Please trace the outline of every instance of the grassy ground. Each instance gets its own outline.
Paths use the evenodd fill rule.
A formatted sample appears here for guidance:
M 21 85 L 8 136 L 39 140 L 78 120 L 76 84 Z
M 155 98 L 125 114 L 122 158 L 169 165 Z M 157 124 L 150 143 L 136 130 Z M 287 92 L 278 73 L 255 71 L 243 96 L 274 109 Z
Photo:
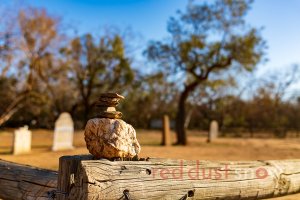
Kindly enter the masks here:
M 205 133 L 197 132 L 189 132 L 188 137 L 189 145 L 186 147 L 178 146 L 164 147 L 160 146 L 161 135 L 159 131 L 138 130 L 137 135 L 142 147 L 141 157 L 160 157 L 193 160 L 199 159 L 200 160 L 260 160 L 283 159 L 287 159 L 300 158 L 300 139 L 291 138 L 285 139 L 258 139 L 236 138 L 221 138 L 210 144 L 206 143 Z M 51 152 L 51 148 L 53 137 L 53 132 L 46 130 L 33 130 L 32 147 L 32 152 L 29 154 L 15 156 L 11 155 L 12 138 L 12 130 L 4 131 L 0 132 L 0 159 L 21 163 L 44 168 L 58 170 L 58 158 L 64 155 L 87 154 L 88 152 L 86 148 L 82 131 L 76 131 L 74 138 L 74 143 L 75 149 L 68 151 Z M 300 199 L 300 195 L 291 195 L 293 196 L 278 198 L 278 199 L 283 200 Z M 175 141 L 175 134 L 173 133 L 173 138 Z

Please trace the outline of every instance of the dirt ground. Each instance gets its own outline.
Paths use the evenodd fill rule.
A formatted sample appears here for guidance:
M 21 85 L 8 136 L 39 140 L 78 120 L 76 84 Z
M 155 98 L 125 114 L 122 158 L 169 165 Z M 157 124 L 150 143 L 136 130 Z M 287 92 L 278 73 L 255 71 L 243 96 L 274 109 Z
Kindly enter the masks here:
M 137 130 L 137 135 L 142 147 L 140 157 L 156 157 L 173 158 L 191 160 L 263 160 L 286 159 L 291 159 L 300 158 L 300 139 L 296 138 L 278 139 L 273 138 L 269 139 L 232 138 L 218 138 L 215 142 L 208 144 L 204 133 L 198 132 L 189 132 L 188 137 L 189 145 L 185 147 L 181 146 L 176 146 L 164 147 L 160 146 L 161 136 L 160 131 Z M 44 168 L 58 170 L 58 158 L 64 155 L 89 154 L 86 148 L 82 131 L 77 131 L 74 136 L 74 150 L 52 152 L 51 148 L 53 137 L 53 132 L 46 130 L 33 130 L 32 147 L 32 152 L 29 154 L 15 156 L 11 155 L 12 140 L 13 140 L 12 134 L 13 130 L 0 131 L 0 159 L 21 163 Z M 287 197 L 274 198 L 277 200 L 291 200 L 300 199 L 300 195 L 291 195 Z M 175 134 L 173 133 L 173 138 L 175 142 Z

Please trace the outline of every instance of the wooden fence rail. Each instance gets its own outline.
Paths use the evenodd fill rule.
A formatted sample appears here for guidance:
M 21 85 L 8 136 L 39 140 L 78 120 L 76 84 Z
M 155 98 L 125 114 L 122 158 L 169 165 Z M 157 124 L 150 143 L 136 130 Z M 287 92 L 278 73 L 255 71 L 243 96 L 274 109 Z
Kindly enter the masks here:
M 1 160 L 0 161 L 0 199 L 6 200 L 43 199 L 48 199 L 52 197 L 55 193 L 57 186 L 57 179 L 58 173 L 54 171 L 36 168 L 30 166 L 22 165 Z
M 167 159 L 161 159 L 151 158 L 144 161 L 109 161 L 104 159 L 94 160 L 88 155 L 84 156 L 65 156 L 60 158 L 60 162 L 59 177 L 54 171 L 43 170 L 26 166 L 0 161 L 0 198 L 7 199 L 49 199 L 54 198 L 59 200 L 72 199 L 140 199 L 177 199 L 179 200 L 188 199 L 259 199 L 270 198 L 300 192 L 300 160 L 248 161 L 194 161 Z

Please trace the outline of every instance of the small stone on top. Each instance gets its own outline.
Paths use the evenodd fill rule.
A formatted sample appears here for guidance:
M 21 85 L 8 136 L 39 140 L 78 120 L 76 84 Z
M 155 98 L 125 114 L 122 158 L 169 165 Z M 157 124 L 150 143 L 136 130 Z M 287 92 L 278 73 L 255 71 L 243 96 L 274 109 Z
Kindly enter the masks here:
M 123 96 L 116 93 L 102 93 L 104 94 L 100 94 L 100 96 L 98 100 L 98 102 L 96 102 L 96 106 L 99 107 L 115 107 L 120 103 L 118 102 L 122 99 L 126 99 Z
M 125 99 L 125 97 L 116 93 L 102 93 L 101 95 L 100 93 L 100 98 L 104 97 L 111 98 Z

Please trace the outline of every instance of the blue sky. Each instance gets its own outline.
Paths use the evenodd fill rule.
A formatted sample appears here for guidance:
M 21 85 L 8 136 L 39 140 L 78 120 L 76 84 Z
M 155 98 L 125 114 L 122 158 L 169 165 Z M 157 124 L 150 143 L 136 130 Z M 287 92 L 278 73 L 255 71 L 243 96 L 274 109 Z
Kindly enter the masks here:
M 143 36 L 145 44 L 148 40 L 155 39 L 161 39 L 167 36 L 166 25 L 168 19 L 179 9 L 183 9 L 188 1 L 186 0 L 28 0 L 24 0 L 25 4 L 37 7 L 44 7 L 53 14 L 62 17 L 64 22 L 72 25 L 78 29 L 79 33 L 92 32 L 96 32 L 106 25 L 114 25 L 121 28 L 129 27 Z M 247 17 L 247 21 L 252 25 L 259 27 L 264 27 L 262 34 L 266 40 L 268 45 L 267 56 L 268 62 L 259 66 L 259 72 L 262 74 L 271 70 L 276 70 L 284 68 L 295 63 L 300 63 L 300 0 L 256 0 L 253 5 L 252 9 Z M 196 0 L 196 2 L 201 2 L 201 0 Z

